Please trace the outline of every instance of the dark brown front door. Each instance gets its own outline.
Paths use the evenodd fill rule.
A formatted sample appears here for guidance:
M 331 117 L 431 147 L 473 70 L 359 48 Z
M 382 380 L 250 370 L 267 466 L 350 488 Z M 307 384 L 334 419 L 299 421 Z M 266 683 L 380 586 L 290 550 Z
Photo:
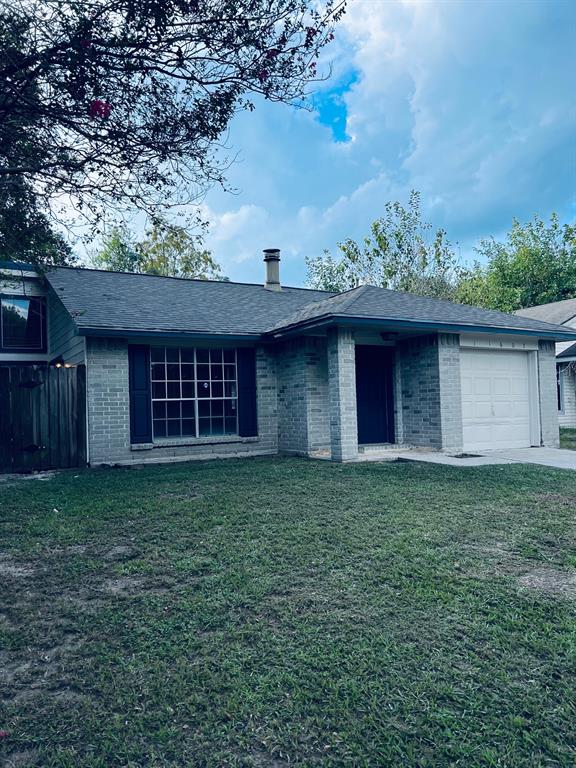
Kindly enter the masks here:
M 388 347 L 378 346 L 356 345 L 356 383 L 358 438 L 359 444 L 387 443 L 395 443 L 394 422 L 393 381 L 394 351 Z

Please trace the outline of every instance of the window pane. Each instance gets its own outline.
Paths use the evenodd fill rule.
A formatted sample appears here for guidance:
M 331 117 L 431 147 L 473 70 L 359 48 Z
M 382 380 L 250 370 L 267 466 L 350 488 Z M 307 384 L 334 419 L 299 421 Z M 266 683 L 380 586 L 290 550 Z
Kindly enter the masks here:
M 222 416 L 224 412 L 224 401 L 220 400 L 215 400 L 211 402 L 211 414 L 214 418 L 214 416 Z
M 152 380 L 160 381 L 165 380 L 166 376 L 166 368 L 164 364 L 154 363 L 152 366 Z
M 184 381 L 182 384 L 182 398 L 194 398 L 194 382 L 188 382 Z
M 166 366 L 167 370 L 167 379 L 170 381 L 180 381 L 180 366 L 176 364 L 169 364 Z
M 11 348 L 32 349 L 43 349 L 43 303 L 38 299 L 3 298 L 1 302 L 2 314 L 2 346 Z
M 153 419 L 162 419 L 166 417 L 166 404 L 163 402 L 153 402 Z
M 205 349 L 197 349 L 196 352 L 196 359 L 197 363 L 204 363 L 208 362 L 209 358 L 209 350 Z
M 180 357 L 179 352 L 179 348 L 166 348 L 166 356 L 167 362 L 179 362 Z
M 224 368 L 224 379 L 229 380 L 235 380 L 236 378 L 236 369 L 235 365 L 225 365 Z
M 237 425 L 236 418 L 225 418 L 225 433 L 229 435 L 236 434 L 237 430 Z
M 182 436 L 195 436 L 195 424 L 193 419 L 182 419 Z
M 195 405 L 193 401 L 182 401 L 181 405 L 182 411 L 182 418 L 193 418 L 195 415 Z
M 213 381 L 216 380 L 222 380 L 223 378 L 223 369 L 222 365 L 211 365 L 211 377 Z
M 198 380 L 202 381 L 209 380 L 210 372 L 209 374 L 210 369 L 208 365 L 197 365 L 197 376 Z
M 227 349 L 223 351 L 224 362 L 227 363 L 234 363 L 235 361 L 235 350 L 233 349 Z
M 152 383 L 152 394 L 153 398 L 161 399 L 166 397 L 166 385 L 162 383 Z
M 177 437 L 175 436 L 180 436 L 181 432 L 180 421 L 179 419 L 177 420 L 167 420 L 168 429 L 168 433 L 167 431 L 168 436 Z
M 154 437 L 166 437 L 166 422 L 163 420 L 154 420 L 153 424 L 154 430 Z
M 222 349 L 211 349 L 210 352 L 210 361 L 213 363 L 221 363 L 222 361 Z
M 184 362 L 193 363 L 194 361 L 194 348 L 183 348 L 179 351 L 181 351 L 181 360 L 184 364 Z
M 199 417 L 210 417 L 210 403 L 208 400 L 198 401 L 198 411 Z
M 224 418 L 212 418 L 212 435 L 222 435 L 224 432 Z
M 213 382 L 212 385 L 212 397 L 222 397 L 223 395 L 223 386 L 222 382 Z
M 180 392 L 180 382 L 169 382 L 167 385 L 167 397 L 171 399 L 179 399 L 181 395 Z
M 224 413 L 226 417 L 234 417 L 235 419 L 236 413 L 236 400 L 224 400 Z
M 194 380 L 194 366 L 189 364 L 182 364 L 181 369 L 181 376 L 182 380 Z
M 151 347 L 151 362 L 163 362 L 165 359 L 165 348 L 161 347 Z
M 180 418 L 180 401 L 170 402 L 166 403 L 167 411 L 167 418 Z
M 197 393 L 198 398 L 210 398 L 210 386 L 208 382 L 204 381 L 199 381 L 198 384 L 198 395 Z
M 210 418 L 206 419 L 199 419 L 199 436 L 206 436 L 211 434 L 210 429 Z
M 224 396 L 227 397 L 236 397 L 236 383 L 234 382 L 225 382 L 224 385 Z

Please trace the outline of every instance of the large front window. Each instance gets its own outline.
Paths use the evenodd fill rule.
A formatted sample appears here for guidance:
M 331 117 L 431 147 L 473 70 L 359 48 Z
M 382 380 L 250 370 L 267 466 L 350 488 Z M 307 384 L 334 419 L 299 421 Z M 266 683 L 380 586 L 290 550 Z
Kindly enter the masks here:
M 153 431 L 154 438 L 196 437 L 234 435 L 238 434 L 237 401 L 237 378 L 236 349 L 214 349 L 163 347 L 151 347 L 151 375 Z
M 0 299 L 1 312 L 0 321 L 0 345 L 4 350 L 19 351 L 43 351 L 45 347 L 45 306 L 42 298 L 9 297 L 5 296 Z

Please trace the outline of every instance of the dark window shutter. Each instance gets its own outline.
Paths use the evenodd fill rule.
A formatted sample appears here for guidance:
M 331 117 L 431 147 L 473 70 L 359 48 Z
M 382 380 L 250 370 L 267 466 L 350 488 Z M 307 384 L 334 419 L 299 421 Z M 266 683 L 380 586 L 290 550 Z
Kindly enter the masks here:
M 138 345 L 129 345 L 129 375 L 131 440 L 132 444 L 141 443 L 152 443 L 151 404 L 150 377 L 150 352 L 148 346 Z
M 257 436 L 258 432 L 257 421 L 256 376 L 256 357 L 254 348 L 238 348 L 237 354 L 238 396 L 238 410 L 239 436 Z

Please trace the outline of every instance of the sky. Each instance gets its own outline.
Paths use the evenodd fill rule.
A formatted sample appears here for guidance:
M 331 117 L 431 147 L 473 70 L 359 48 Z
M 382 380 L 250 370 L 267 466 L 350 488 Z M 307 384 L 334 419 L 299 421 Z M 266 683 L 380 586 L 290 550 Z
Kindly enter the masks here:
M 421 192 L 424 218 L 447 232 L 464 262 L 474 258 L 474 244 L 486 236 L 502 237 L 515 217 L 525 222 L 537 214 L 546 217 L 555 210 L 564 221 L 573 220 L 576 207 L 576 59 L 576 3 L 557 0 L 350 0 L 347 14 L 337 28 L 334 42 L 325 49 L 325 71 L 331 68 L 330 78 L 315 86 L 311 111 L 261 101 L 254 112 L 239 114 L 231 124 L 227 144 L 239 157 L 227 174 L 235 194 L 212 188 L 201 207 L 211 226 L 206 244 L 231 280 L 259 282 L 263 279 L 262 248 L 278 247 L 282 250 L 281 275 L 284 285 L 305 285 L 305 256 L 317 256 L 327 249 L 335 253 L 339 242 L 346 238 L 361 239 L 389 200 L 407 201 L 411 188 Z

